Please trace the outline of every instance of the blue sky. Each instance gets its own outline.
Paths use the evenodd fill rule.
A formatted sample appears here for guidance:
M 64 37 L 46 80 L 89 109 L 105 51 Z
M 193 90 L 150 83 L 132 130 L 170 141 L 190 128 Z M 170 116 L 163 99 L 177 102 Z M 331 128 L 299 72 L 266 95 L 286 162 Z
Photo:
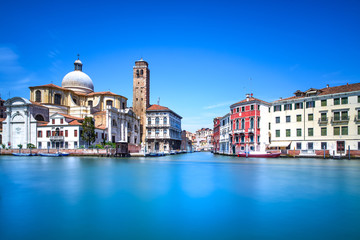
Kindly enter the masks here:
M 2 98 L 18 96 L 29 98 L 29 86 L 52 83 L 59 85 L 66 73 L 73 70 L 73 63 L 78 53 L 84 65 L 82 70 L 92 78 L 96 91 L 110 90 L 127 97 L 132 106 L 132 67 L 135 61 L 142 57 L 149 62 L 151 73 L 151 102 L 155 104 L 160 96 L 160 104 L 169 107 L 183 117 L 183 129 L 194 131 L 202 127 L 212 127 L 212 117 L 225 115 L 229 110 L 229 105 L 244 98 L 246 93 L 253 92 L 254 96 L 267 101 L 290 96 L 298 89 L 305 90 L 311 87 L 317 88 L 360 82 L 360 1 L 186 1 L 8 1 L 0 0 L 0 91 Z

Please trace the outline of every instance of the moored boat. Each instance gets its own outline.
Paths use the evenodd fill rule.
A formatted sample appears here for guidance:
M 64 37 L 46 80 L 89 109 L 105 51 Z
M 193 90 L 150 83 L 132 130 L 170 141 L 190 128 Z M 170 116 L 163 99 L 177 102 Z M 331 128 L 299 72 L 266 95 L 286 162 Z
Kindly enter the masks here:
M 12 153 L 12 155 L 17 156 L 33 156 L 29 153 Z
M 240 152 L 238 155 L 238 157 L 242 157 L 255 158 L 275 158 L 279 157 L 281 153 L 279 152 L 274 153 L 270 152 Z

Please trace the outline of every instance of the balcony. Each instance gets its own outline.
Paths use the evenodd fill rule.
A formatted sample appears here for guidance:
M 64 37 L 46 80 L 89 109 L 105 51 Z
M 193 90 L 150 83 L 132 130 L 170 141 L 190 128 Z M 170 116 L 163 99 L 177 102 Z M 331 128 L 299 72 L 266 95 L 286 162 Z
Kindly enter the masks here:
M 50 136 L 50 141 L 59 142 L 64 141 L 64 136 Z
M 168 124 L 147 124 L 146 126 L 147 128 L 152 127 L 170 127 L 170 126 L 169 122 Z
M 328 118 L 327 117 L 323 117 L 318 119 L 318 124 L 327 124 L 328 122 Z
M 248 131 L 248 133 L 254 133 L 255 131 L 255 129 L 253 128 L 249 128 Z
M 234 134 L 238 134 L 245 133 L 245 129 L 234 129 Z
M 332 117 L 331 119 L 331 123 L 338 124 L 347 124 L 349 121 L 349 116 L 343 116 L 339 117 Z
M 356 123 L 360 123 L 360 116 L 355 116 L 354 121 Z

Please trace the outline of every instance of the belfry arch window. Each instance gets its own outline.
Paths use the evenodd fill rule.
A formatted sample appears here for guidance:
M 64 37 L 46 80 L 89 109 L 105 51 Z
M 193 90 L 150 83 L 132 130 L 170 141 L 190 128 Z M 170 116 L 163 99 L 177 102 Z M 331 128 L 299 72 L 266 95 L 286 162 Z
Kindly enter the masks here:
M 61 95 L 59 94 L 55 94 L 54 99 L 54 104 L 61 105 Z
M 139 78 L 139 70 L 137 68 L 136 73 L 137 78 Z
M 38 89 L 35 93 L 35 97 L 36 101 L 35 99 L 36 102 L 41 102 L 41 91 L 39 90 Z
M 141 77 L 143 74 L 143 70 L 141 68 L 140 73 Z
M 107 100 L 106 103 L 107 106 L 113 106 L 113 101 L 111 100 Z

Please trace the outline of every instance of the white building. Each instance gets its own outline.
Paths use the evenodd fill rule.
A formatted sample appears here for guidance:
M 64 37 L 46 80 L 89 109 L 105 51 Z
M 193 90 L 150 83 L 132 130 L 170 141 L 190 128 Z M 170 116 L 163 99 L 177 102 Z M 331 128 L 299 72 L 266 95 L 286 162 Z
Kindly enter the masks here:
M 330 155 L 343 154 L 346 149 L 356 150 L 360 149 L 360 83 L 331 87 L 328 86 L 322 89 L 316 89 L 312 88 L 304 92 L 296 91 L 293 96 L 285 99 L 281 99 L 272 103 L 270 119 L 271 135 L 271 147 L 277 147 L 299 151 L 301 155 L 320 155 L 324 148 L 329 151 Z
M 196 131 L 196 141 L 195 139 L 196 145 L 196 150 L 201 151 L 201 150 L 210 151 L 213 147 L 212 142 L 213 130 L 209 128 L 202 128 Z
M 147 108 L 146 115 L 146 152 L 169 152 L 173 150 L 180 150 L 181 146 L 181 121 L 182 117 L 171 110 L 169 108 L 154 104 Z
M 231 129 L 230 118 L 230 113 L 228 113 L 220 119 L 220 139 L 219 144 L 220 142 L 220 147 L 219 152 L 222 153 L 229 154 L 230 152 L 230 133 Z

